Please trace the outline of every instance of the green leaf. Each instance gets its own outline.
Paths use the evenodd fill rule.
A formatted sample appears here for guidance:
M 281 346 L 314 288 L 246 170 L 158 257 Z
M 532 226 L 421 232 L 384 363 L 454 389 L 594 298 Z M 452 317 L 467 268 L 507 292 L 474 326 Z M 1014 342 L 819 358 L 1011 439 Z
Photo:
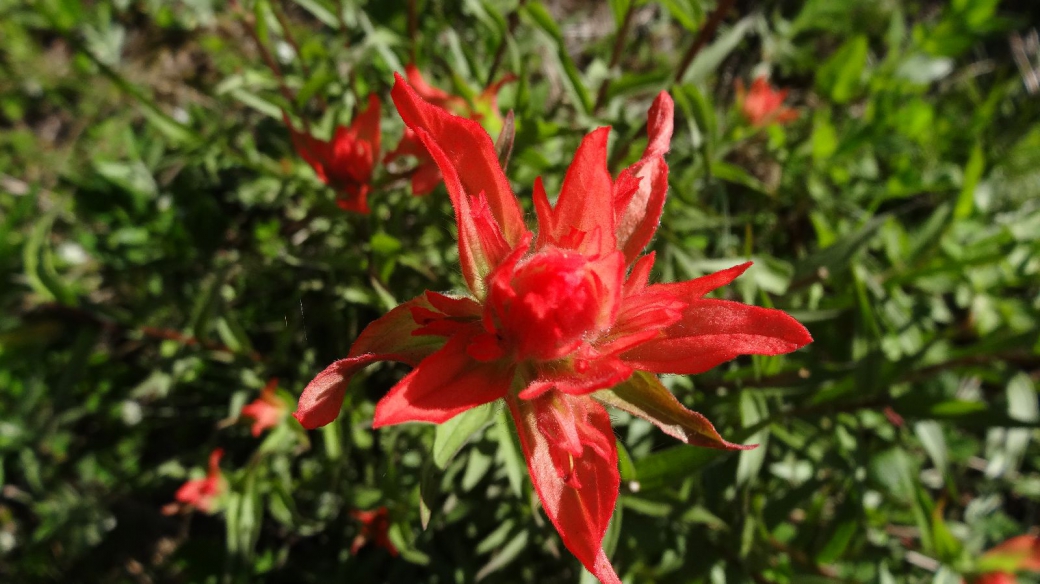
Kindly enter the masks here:
M 437 467 L 443 470 L 465 443 L 475 434 L 480 431 L 491 422 L 495 412 L 496 404 L 490 403 L 473 408 L 462 413 L 437 426 L 435 436 L 433 448 L 433 460 Z
M 841 47 L 819 68 L 816 77 L 817 88 L 834 102 L 841 104 L 846 103 L 854 97 L 860 88 L 867 62 L 869 47 L 867 36 L 856 36 Z
M 317 19 L 327 26 L 334 29 L 339 28 L 339 21 L 333 12 L 325 7 L 317 0 L 293 0 L 293 2 L 300 6 L 313 15 Z
M 962 186 L 954 210 L 954 219 L 964 219 L 970 217 L 974 209 L 975 201 L 974 202 L 975 192 L 983 173 L 985 164 L 985 155 L 980 143 L 976 143 L 972 151 L 964 170 Z
M 695 83 L 700 82 L 719 69 L 723 61 L 738 47 L 752 27 L 755 21 L 755 17 L 749 16 L 742 19 L 728 29 L 721 32 L 716 40 L 701 51 L 693 61 L 680 81 L 684 83 Z
M 849 519 L 839 523 L 835 530 L 831 534 L 825 545 L 816 556 L 816 563 L 822 565 L 830 564 L 840 559 L 856 534 L 861 530 L 860 522 L 853 519 Z
M 948 455 L 948 450 L 941 426 L 935 420 L 918 421 L 914 426 L 914 430 L 916 435 L 931 458 L 933 463 L 938 470 L 945 473 L 947 469 Z
M 527 546 L 528 540 L 528 531 L 520 531 L 488 562 L 477 572 L 475 578 L 478 582 L 482 580 L 487 576 L 507 566 L 515 560 Z
M 627 13 L 631 8 L 632 0 L 608 0 L 614 19 L 616 27 L 620 29 Z
M 580 71 L 567 52 L 562 31 L 542 2 L 534 1 L 524 5 L 523 10 L 535 23 L 538 27 L 551 37 L 556 45 L 556 53 L 559 63 L 568 82 L 568 86 L 577 100 L 584 113 L 591 112 L 593 105 L 593 100 Z
M 889 214 L 878 214 L 868 220 L 856 230 L 836 243 L 816 252 L 804 259 L 795 266 L 794 282 L 800 282 L 820 273 L 821 268 L 825 270 L 830 277 L 834 277 L 848 270 L 851 264 L 851 258 L 867 244 L 875 233 L 889 218 Z
M 714 449 L 698 448 L 682 445 L 659 451 L 636 461 L 636 469 L 640 493 L 656 489 L 676 486 L 680 484 L 691 475 L 702 470 L 707 466 L 721 457 L 724 451 Z
M 703 22 L 704 18 L 702 3 L 698 0 L 662 0 L 662 3 L 672 17 L 685 29 L 689 32 L 694 33 L 698 32 Z
M 526 465 L 510 414 L 506 408 L 500 408 L 495 418 L 496 435 L 499 446 L 497 456 L 504 469 L 511 488 L 517 498 L 523 497 L 523 482 L 527 472 Z
M 811 137 L 812 153 L 812 157 L 815 162 L 824 161 L 831 157 L 836 151 L 838 147 L 838 135 L 834 127 L 830 121 L 830 111 L 826 108 L 820 107 L 815 112 L 813 118 L 813 128 Z
M 772 196 L 766 185 L 746 170 L 736 165 L 721 161 L 716 161 L 711 164 L 711 174 L 721 180 L 746 187 L 752 191 L 767 196 Z
M 557 44 L 562 44 L 563 40 L 563 35 L 559 27 L 544 4 L 538 1 L 534 1 L 526 3 L 523 8 L 526 14 L 545 32 L 550 35 Z
M 768 450 L 769 428 L 764 428 L 750 437 L 749 441 L 759 444 L 758 448 L 741 452 L 739 458 L 735 480 L 738 485 L 746 485 L 752 483 L 757 477 L 765 461 Z M 763 396 L 745 390 L 740 396 L 741 422 L 746 429 L 755 426 L 760 422 L 768 418 L 768 409 Z
M 35 223 L 23 249 L 23 261 L 26 278 L 33 290 L 48 300 L 53 300 L 66 305 L 76 305 L 75 296 L 62 282 L 54 266 L 53 254 L 49 245 L 48 241 L 55 218 L 55 213 L 48 213 Z

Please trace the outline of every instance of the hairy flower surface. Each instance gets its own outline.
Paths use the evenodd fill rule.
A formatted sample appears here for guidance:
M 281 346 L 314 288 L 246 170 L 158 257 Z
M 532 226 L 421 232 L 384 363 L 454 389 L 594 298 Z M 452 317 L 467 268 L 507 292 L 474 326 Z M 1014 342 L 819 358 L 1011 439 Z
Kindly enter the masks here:
M 498 92 L 505 83 L 515 80 L 514 76 L 507 76 L 492 84 L 474 98 L 473 105 L 461 96 L 452 95 L 428 84 L 415 64 L 410 64 L 405 67 L 405 74 L 409 83 L 418 95 L 427 102 L 447 110 L 457 115 L 483 123 L 489 131 L 496 133 L 501 129 L 502 121 L 498 111 L 497 100 Z M 409 126 L 405 131 L 397 147 L 385 156 L 385 162 L 389 163 L 406 156 L 415 158 L 418 162 L 411 174 L 411 188 L 414 196 L 423 196 L 433 191 L 443 178 L 437 165 L 414 131 Z
M 219 463 L 224 453 L 222 449 L 217 448 L 210 454 L 207 476 L 203 478 L 190 480 L 184 483 L 175 494 L 175 502 L 163 508 L 165 514 L 173 514 L 179 511 L 193 508 L 207 513 L 213 510 L 216 502 L 226 489 L 226 483 L 220 471 Z
M 278 379 L 271 379 L 265 387 L 257 399 L 243 407 L 241 411 L 241 416 L 254 419 L 251 430 L 253 436 L 257 437 L 265 430 L 277 426 L 287 414 L 287 407 L 284 401 L 276 395 L 276 391 L 278 383 Z
M 775 123 L 783 124 L 797 119 L 798 115 L 796 110 L 782 105 L 788 93 L 788 89 L 777 90 L 771 86 L 765 76 L 758 76 L 752 83 L 750 90 L 746 93 L 742 81 L 737 80 L 737 100 L 741 105 L 741 111 L 752 126 L 760 127 Z
M 294 147 L 299 155 L 313 168 L 319 178 L 337 192 L 337 204 L 346 211 L 368 214 L 367 197 L 371 190 L 371 182 L 374 166 L 380 154 L 380 102 L 374 94 L 369 96 L 367 108 L 356 115 L 349 126 L 338 126 L 329 141 L 323 141 L 313 137 L 310 133 L 297 130 L 283 111 L 284 121 L 290 132 Z
M 540 179 L 533 185 L 538 234 L 527 229 L 520 206 L 500 166 L 490 137 L 479 124 L 427 103 L 399 76 L 391 94 L 405 123 L 427 149 L 443 175 L 458 222 L 460 260 L 469 293 L 457 296 L 428 292 L 393 309 L 363 330 L 346 358 L 332 364 L 305 388 L 295 416 L 308 429 L 327 424 L 338 416 L 349 377 L 373 361 L 395 360 L 415 367 L 377 403 L 373 427 L 416 421 L 441 423 L 472 407 L 503 399 L 515 423 L 532 481 L 545 511 L 569 550 L 604 583 L 620 582 L 601 546 L 619 491 L 618 453 L 605 403 L 647 419 L 685 443 L 724 449 L 749 448 L 724 441 L 704 416 L 686 409 L 659 381 L 655 373 L 697 374 L 742 354 L 775 355 L 790 352 L 812 341 L 805 328 L 783 312 L 704 296 L 735 279 L 750 266 L 750 262 L 681 284 L 649 284 L 654 255 L 640 255 L 656 230 L 665 201 L 668 170 L 663 158 L 672 134 L 673 102 L 662 92 L 649 109 L 649 143 L 641 159 L 614 179 L 607 170 L 607 127 L 586 135 L 566 173 L 556 205 L 551 204 Z

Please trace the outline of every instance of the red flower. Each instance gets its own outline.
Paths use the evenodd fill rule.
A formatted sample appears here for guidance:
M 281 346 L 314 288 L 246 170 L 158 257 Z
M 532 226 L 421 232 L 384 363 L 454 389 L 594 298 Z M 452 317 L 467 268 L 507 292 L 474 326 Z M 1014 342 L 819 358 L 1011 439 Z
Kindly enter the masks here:
M 511 75 L 507 76 L 487 87 L 474 101 L 473 107 L 464 98 L 452 95 L 431 86 L 425 81 L 415 64 L 408 64 L 405 69 L 408 82 L 419 96 L 427 102 L 448 110 L 457 115 L 494 126 L 488 131 L 500 131 L 502 122 L 497 107 L 497 95 L 502 85 L 516 79 Z M 411 175 L 411 188 L 414 196 L 422 196 L 431 193 L 441 181 L 442 177 L 437 165 L 410 126 L 405 131 L 397 147 L 385 157 L 385 162 L 389 163 L 405 156 L 415 157 L 418 162 Z
M 1028 535 L 1022 535 L 1011 538 L 987 551 L 980 560 L 980 565 L 982 573 L 968 581 L 972 584 L 1016 584 L 1018 580 L 1014 573 L 1021 571 L 1040 572 L 1040 537 Z
M 732 281 L 749 267 L 750 262 L 684 283 L 648 284 L 654 255 L 640 255 L 657 228 L 667 189 L 666 153 L 672 133 L 673 102 L 665 92 L 659 95 L 649 111 L 649 144 L 641 160 L 612 179 L 607 169 L 607 127 L 586 135 L 565 177 L 556 205 L 551 205 L 540 180 L 534 183 L 534 205 L 540 232 L 535 236 L 524 224 L 522 210 L 498 162 L 491 138 L 479 125 L 424 102 L 399 76 L 391 94 L 403 119 L 429 151 L 442 172 L 456 213 L 462 269 L 470 294 L 458 297 L 428 292 L 394 309 L 364 329 L 346 358 L 331 364 L 304 389 L 295 417 L 308 429 L 330 423 L 338 416 L 349 377 L 376 360 L 397 360 L 415 366 L 376 406 L 373 428 L 417 420 L 439 424 L 470 408 L 504 398 L 517 427 L 531 477 L 546 512 L 567 547 L 601 582 L 620 582 L 600 545 L 619 494 L 616 442 L 604 402 L 645 418 L 686 443 L 725 449 L 749 448 L 724 441 L 704 416 L 686 409 L 660 382 L 655 373 L 697 374 L 742 354 L 775 355 L 790 352 L 812 341 L 806 329 L 784 312 L 704 297 L 707 293 Z
M 253 436 L 257 437 L 266 429 L 277 426 L 285 416 L 287 412 L 287 406 L 284 401 L 277 396 L 276 389 L 279 381 L 275 378 L 270 380 L 257 399 L 243 407 L 241 411 L 241 416 L 254 419 L 251 431 Z
M 797 111 L 782 105 L 788 93 L 789 89 L 775 90 L 769 83 L 765 76 L 759 76 L 753 81 L 749 92 L 745 92 L 743 82 L 738 80 L 736 86 L 737 100 L 741 107 L 743 114 L 753 127 L 760 127 L 775 123 L 783 124 L 797 119 L 798 115 Z
M 391 555 L 396 556 L 400 553 L 388 537 L 388 531 L 390 524 L 388 511 L 386 507 L 381 507 L 375 510 L 365 511 L 356 510 L 351 512 L 352 516 L 361 522 L 361 530 L 352 542 L 351 553 L 356 555 L 363 546 L 370 542 L 387 550 Z
M 226 490 L 226 483 L 220 471 L 219 463 L 223 455 L 223 449 L 217 448 L 210 454 L 208 474 L 205 478 L 189 480 L 178 489 L 175 495 L 175 502 L 163 507 L 164 514 L 173 514 L 183 510 L 194 508 L 207 513 L 213 510 L 216 499 Z
M 368 96 L 368 107 L 356 115 L 349 127 L 338 126 L 330 142 L 316 139 L 307 132 L 297 131 L 283 111 L 284 120 L 290 132 L 293 144 L 298 154 L 311 166 L 322 181 L 338 192 L 337 203 L 344 210 L 368 214 L 367 196 L 371 189 L 371 180 L 374 167 L 380 151 L 380 102 L 374 94 Z

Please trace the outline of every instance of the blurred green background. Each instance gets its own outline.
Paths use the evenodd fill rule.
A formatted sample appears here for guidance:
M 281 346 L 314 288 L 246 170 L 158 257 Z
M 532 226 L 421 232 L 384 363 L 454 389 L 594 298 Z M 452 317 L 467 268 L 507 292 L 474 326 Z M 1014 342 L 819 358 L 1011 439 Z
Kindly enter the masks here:
M 591 582 L 541 514 L 501 413 L 472 428 L 397 427 L 371 432 L 372 405 L 406 369 L 374 366 L 353 382 L 342 417 L 321 431 L 306 433 L 290 418 L 255 439 L 239 411 L 273 377 L 289 402 L 318 371 L 343 356 L 363 325 L 423 290 L 462 289 L 450 207 L 442 186 L 426 198 L 412 198 L 398 168 L 378 169 L 370 216 L 345 214 L 292 148 L 280 109 L 306 119 L 324 137 L 371 91 L 383 97 L 384 153 L 396 144 L 403 126 L 387 97 L 393 72 L 414 61 L 431 84 L 466 98 L 511 72 L 498 104 L 516 115 L 516 140 L 507 173 L 527 210 L 535 175 L 554 193 L 581 135 L 600 125 L 613 125 L 612 171 L 634 161 L 643 147 L 646 107 L 663 88 L 677 101 L 669 199 L 656 241 L 658 281 L 688 279 L 753 258 L 756 266 L 723 293 L 737 300 L 785 309 L 808 326 L 816 342 L 788 356 L 742 358 L 699 376 L 665 378 L 683 402 L 708 416 L 726 438 L 763 444 L 749 453 L 722 453 L 680 445 L 645 422 L 613 412 L 622 455 L 622 494 L 605 546 L 626 583 L 958 582 L 978 571 L 981 552 L 1040 523 L 1039 381 L 1040 377 L 1040 5 L 1032 1 L 740 0 L 577 0 L 354 1 L 318 0 L 0 0 L 0 580 L 7 582 Z M 217 446 L 228 489 L 215 513 L 162 514 L 180 484 L 200 474 Z M 784 89 L 797 120 L 755 126 L 743 115 L 736 88 L 762 75 Z M 350 552 L 362 526 L 352 511 L 388 507 L 398 557 L 373 544 Z

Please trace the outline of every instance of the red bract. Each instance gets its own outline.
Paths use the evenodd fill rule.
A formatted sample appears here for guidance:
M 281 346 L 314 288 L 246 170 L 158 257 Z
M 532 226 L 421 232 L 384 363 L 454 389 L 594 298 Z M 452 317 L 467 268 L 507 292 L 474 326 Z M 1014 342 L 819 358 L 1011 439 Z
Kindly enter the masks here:
M 381 507 L 375 510 L 365 511 L 356 510 L 351 512 L 352 516 L 361 522 L 361 530 L 352 542 L 351 553 L 356 554 L 365 545 L 370 542 L 387 550 L 391 555 L 396 556 L 400 553 L 388 537 L 388 532 L 390 524 L 388 511 L 386 507 Z
M 178 489 L 175 495 L 175 502 L 163 508 L 165 514 L 172 514 L 185 509 L 194 508 L 204 512 L 211 512 L 218 497 L 224 492 L 226 485 L 219 467 L 219 463 L 223 455 L 223 449 L 217 448 L 210 454 L 208 472 L 205 478 L 189 480 Z
M 337 192 L 337 203 L 343 210 L 368 214 L 367 197 L 371 189 L 371 180 L 375 163 L 380 153 L 380 104 L 376 95 L 369 95 L 367 108 L 356 115 L 349 127 L 338 126 L 329 142 L 314 138 L 307 132 L 297 131 L 283 111 L 284 120 L 290 132 L 293 144 L 298 154 L 312 167 L 319 178 Z
M 456 114 L 479 122 L 483 121 L 492 125 L 501 126 L 501 121 L 497 107 L 497 95 L 503 84 L 515 80 L 514 76 L 507 76 L 489 86 L 476 97 L 472 106 L 462 97 L 449 94 L 428 84 L 414 64 L 410 64 L 405 67 L 407 80 L 418 95 L 427 102 L 448 110 Z M 413 195 L 422 196 L 431 193 L 441 181 L 442 177 L 437 165 L 414 131 L 409 127 L 405 131 L 397 147 L 385 157 L 385 162 L 389 163 L 400 158 L 407 156 L 416 158 L 417 164 L 411 173 L 411 186 Z
M 640 255 L 658 227 L 667 188 L 667 168 L 664 159 L 672 133 L 673 102 L 662 92 L 649 109 L 649 143 L 642 159 L 613 178 L 607 170 L 607 127 L 586 135 L 568 169 L 556 205 L 551 205 L 540 180 L 534 183 L 534 204 L 539 229 L 537 235 L 527 229 L 520 206 L 500 166 L 490 137 L 476 122 L 453 115 L 426 102 L 399 76 L 391 94 L 404 121 L 428 150 L 444 177 L 458 223 L 460 259 L 469 294 L 451 297 L 430 291 L 393 309 L 364 330 L 345 359 L 333 363 L 305 388 L 295 416 L 308 429 L 323 425 L 338 416 L 349 377 L 373 361 L 392 360 L 415 366 L 376 406 L 373 427 L 413 421 L 440 423 L 473 407 L 503 398 L 515 422 L 534 486 L 546 512 L 568 549 L 604 583 L 620 582 L 600 545 L 615 505 L 619 484 L 616 445 L 605 403 L 645 418 L 686 443 L 724 449 L 749 448 L 724 441 L 704 416 L 686 409 L 659 381 L 655 373 L 699 373 L 742 354 L 775 355 L 790 352 L 812 341 L 806 329 L 782 311 L 704 297 L 746 271 L 750 262 L 681 284 L 649 284 L 654 255 Z
M 797 119 L 798 115 L 797 111 L 782 105 L 788 93 L 788 89 L 775 90 L 764 76 L 759 76 L 753 81 L 749 92 L 745 92 L 743 83 L 738 79 L 737 84 L 737 100 L 746 119 L 755 127 L 759 127 L 774 123 L 783 124 Z
M 1011 538 L 987 551 L 980 560 L 980 564 L 983 568 L 983 573 L 969 580 L 970 584 L 1016 584 L 1018 580 L 1014 573 L 1023 571 L 1040 572 L 1040 537 L 1029 535 L 1022 535 Z
M 266 429 L 274 427 L 280 423 L 287 413 L 286 403 L 276 395 L 276 390 L 278 383 L 278 379 L 271 379 L 265 387 L 257 399 L 243 407 L 241 411 L 241 416 L 254 419 L 251 431 L 253 436 L 257 437 Z

